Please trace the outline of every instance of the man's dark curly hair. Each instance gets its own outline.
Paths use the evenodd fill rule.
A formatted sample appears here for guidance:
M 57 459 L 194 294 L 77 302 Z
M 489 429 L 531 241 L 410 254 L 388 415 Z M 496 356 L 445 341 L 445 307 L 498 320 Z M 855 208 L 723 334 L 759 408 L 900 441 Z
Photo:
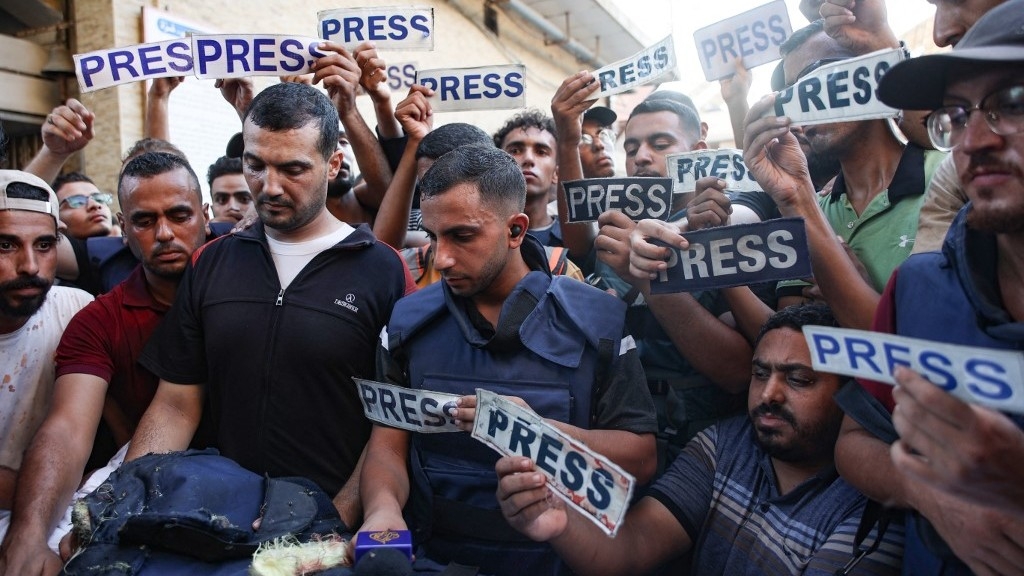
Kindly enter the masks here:
M 535 128 L 543 131 L 547 131 L 557 139 L 557 134 L 553 119 L 537 109 L 528 109 L 511 117 L 493 136 L 494 145 L 499 148 L 502 148 L 502 144 L 509 133 L 516 129 L 522 129 Z

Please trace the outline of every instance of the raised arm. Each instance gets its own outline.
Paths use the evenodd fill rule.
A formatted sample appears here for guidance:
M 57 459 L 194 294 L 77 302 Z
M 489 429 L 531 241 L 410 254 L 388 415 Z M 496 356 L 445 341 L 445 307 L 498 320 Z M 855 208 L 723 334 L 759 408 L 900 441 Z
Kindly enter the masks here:
M 153 79 L 147 94 L 144 133 L 146 137 L 170 141 L 169 114 L 169 97 L 172 91 L 184 81 L 184 76 Z
M 815 278 L 822 293 L 832 308 L 840 324 L 845 327 L 869 330 L 880 298 L 879 293 L 862 278 L 854 263 L 850 260 L 820 208 L 808 172 L 806 159 L 790 129 L 790 118 L 773 116 L 774 95 L 768 95 L 753 106 L 748 114 L 744 147 L 744 162 L 756 180 L 775 201 L 782 215 L 800 217 L 804 220 Z
M 749 110 L 748 97 L 752 82 L 752 75 L 743 63 L 742 58 L 738 58 L 734 61 L 734 75 L 720 80 L 721 95 L 727 106 L 734 135 L 734 142 L 738 145 L 742 144 L 744 137 L 745 118 Z
M 231 78 L 229 79 L 219 79 L 215 81 L 215 87 L 219 89 L 223 98 L 232 106 L 241 121 L 244 121 L 245 116 L 249 106 L 255 95 L 255 91 L 253 82 L 251 78 Z
M 33 174 L 50 183 L 58 176 L 63 165 L 72 154 L 84 148 L 94 136 L 93 124 L 95 115 L 79 101 L 72 98 L 64 105 L 56 107 L 48 116 L 41 129 L 43 144 L 39 151 L 23 170 Z
M 623 213 L 608 211 L 599 216 L 601 231 L 595 243 L 599 258 L 614 269 L 621 278 L 630 283 L 643 294 L 649 308 L 678 351 L 691 363 L 694 368 L 724 390 L 734 393 L 744 390 L 749 383 L 752 349 L 743 336 L 711 313 L 688 293 L 652 295 L 650 291 L 650 274 L 643 274 L 639 277 L 631 273 L 634 256 L 631 246 L 631 236 L 637 227 Z M 683 247 L 688 245 L 671 225 L 661 226 L 649 222 L 645 228 L 669 239 L 676 238 L 674 244 Z M 661 259 L 668 257 L 666 249 L 660 248 Z M 656 264 L 660 260 L 650 260 Z
M 387 69 L 385 61 L 379 56 L 373 43 L 365 42 L 355 48 L 353 55 L 361 72 L 360 85 L 372 100 L 377 121 L 377 130 L 381 139 L 397 138 L 402 136 L 401 126 L 396 119 L 391 101 L 391 93 L 387 81 Z
M 582 135 L 582 114 L 596 102 L 589 97 L 596 92 L 599 86 L 590 72 L 582 71 L 565 79 L 552 99 L 551 108 L 557 134 L 558 182 L 557 189 L 557 210 L 563 236 L 563 241 L 573 259 L 581 261 L 587 257 L 592 249 L 596 231 L 593 223 L 568 223 L 568 208 L 563 183 L 584 178 L 579 152 L 579 146 Z
M 824 21 L 825 32 L 846 48 L 857 54 L 865 54 L 882 49 L 899 47 L 899 42 L 888 23 L 886 8 L 884 0 L 826 0 L 821 4 L 820 13 Z
M 404 153 L 374 221 L 373 231 L 377 238 L 397 249 L 401 249 L 404 244 L 415 191 L 417 168 L 416 151 L 421 141 L 432 129 L 433 120 L 432 111 L 428 98 L 433 95 L 433 91 L 420 85 L 415 85 L 410 88 L 408 96 L 399 104 L 395 115 L 408 136 Z
M 366 123 L 356 106 L 356 88 L 359 84 L 362 74 L 356 60 L 343 46 L 330 42 L 324 42 L 319 47 L 325 55 L 314 62 L 312 66 L 315 72 L 313 83 L 322 83 L 337 110 L 350 142 L 366 186 L 365 192 L 359 195 L 359 202 L 371 210 L 378 210 L 392 178 L 392 173 L 385 154 L 375 136 Z

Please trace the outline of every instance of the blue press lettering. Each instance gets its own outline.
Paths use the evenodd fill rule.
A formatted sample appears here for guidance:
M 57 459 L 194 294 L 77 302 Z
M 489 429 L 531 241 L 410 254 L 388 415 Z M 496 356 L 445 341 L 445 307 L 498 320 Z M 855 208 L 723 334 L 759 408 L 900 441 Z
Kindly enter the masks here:
M 189 43 L 182 41 L 176 41 L 168 45 L 167 50 L 167 54 L 171 61 L 167 63 L 171 70 L 183 73 L 192 72 L 193 68 L 193 60 Z
M 193 55 L 197 62 L 197 69 L 200 74 L 206 74 L 209 63 L 215 61 L 221 57 L 222 51 L 220 43 L 212 39 L 201 39 L 196 39 L 195 44 L 197 49 Z
M 161 74 L 167 71 L 166 67 L 162 66 L 154 66 L 163 63 L 162 52 L 160 46 L 145 46 L 138 49 L 140 66 L 143 75 Z
M 112 76 L 116 82 L 122 80 L 121 73 L 123 71 L 127 73 L 127 78 L 135 79 L 139 77 L 139 73 L 132 65 L 136 59 L 132 51 L 117 51 L 110 53 L 110 65 Z
M 608 507 L 611 502 L 611 495 L 610 491 L 614 484 L 614 480 L 609 472 L 605 470 L 598 469 L 591 472 L 591 480 L 590 487 L 587 491 L 587 498 L 597 509 L 602 510 Z
M 281 69 L 287 72 L 295 72 L 304 68 L 307 64 L 305 58 L 300 52 L 303 47 L 303 43 L 295 39 L 287 39 L 281 42 L 280 49 L 281 53 L 284 58 L 280 63 Z
M 512 452 L 520 454 L 528 458 L 533 458 L 531 448 L 532 444 L 537 437 L 537 433 L 530 429 L 528 424 L 517 417 L 513 423 L 510 437 L 509 448 Z
M 542 433 L 536 459 L 537 465 L 546 471 L 551 475 L 557 475 L 557 464 L 559 460 L 559 455 L 565 446 L 555 438 Z

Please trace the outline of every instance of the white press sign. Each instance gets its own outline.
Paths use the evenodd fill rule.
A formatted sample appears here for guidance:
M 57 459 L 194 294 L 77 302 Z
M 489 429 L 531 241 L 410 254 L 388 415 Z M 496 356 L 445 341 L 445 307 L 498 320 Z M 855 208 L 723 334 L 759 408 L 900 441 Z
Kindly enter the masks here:
M 498 109 L 520 108 L 525 106 L 525 82 L 523 65 L 501 65 L 495 66 L 468 68 L 420 70 L 416 72 L 416 83 L 436 91 L 430 100 L 433 111 L 491 110 Z
M 343 45 L 350 50 L 365 41 L 373 42 L 378 50 L 394 50 L 401 49 L 430 51 L 434 50 L 434 22 L 433 7 L 413 7 L 386 7 L 344 8 L 328 10 L 318 12 L 318 27 L 322 38 Z
M 818 326 L 804 326 L 803 332 L 811 352 L 813 366 L 815 370 L 868 379 L 889 384 L 896 384 L 892 374 L 895 368 L 900 365 L 910 367 L 936 385 L 964 401 L 1003 411 L 1024 414 L 1024 353 L 1018 351 L 998 350 L 938 342 L 874 332 Z
M 600 84 L 600 90 L 590 97 L 599 98 L 620 93 L 651 82 L 673 70 L 676 66 L 676 56 L 672 36 L 668 36 L 656 44 L 645 49 L 629 57 L 594 71 L 593 75 Z
M 860 57 L 848 59 L 816 69 L 793 85 L 776 94 L 774 106 L 776 116 L 787 116 L 792 119 L 794 125 L 803 126 L 827 123 L 865 120 L 895 117 L 899 112 L 878 100 L 877 89 L 879 81 L 887 70 L 906 58 L 902 48 L 874 52 Z
M 751 69 L 756 66 L 779 59 L 779 46 L 793 33 L 784 0 L 777 0 L 700 29 L 693 34 L 705 78 L 710 82 L 733 74 L 735 70 L 734 60 L 742 57 L 744 67 Z

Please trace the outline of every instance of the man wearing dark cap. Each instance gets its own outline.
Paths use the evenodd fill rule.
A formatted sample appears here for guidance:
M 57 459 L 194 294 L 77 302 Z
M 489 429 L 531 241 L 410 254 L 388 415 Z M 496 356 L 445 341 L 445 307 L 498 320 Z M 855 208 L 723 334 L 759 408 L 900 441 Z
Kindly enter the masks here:
M 875 315 L 875 330 L 956 344 L 1022 352 L 1024 343 L 1024 173 L 1024 0 L 1011 0 L 991 10 L 969 30 L 951 52 L 920 57 L 896 65 L 881 79 L 878 95 L 884 103 L 897 108 L 933 110 L 926 120 L 929 136 L 936 148 L 950 150 L 961 183 L 970 201 L 955 217 L 940 251 L 913 255 L 891 276 Z M 899 389 L 865 382 L 869 393 L 893 413 L 892 426 L 873 409 L 849 409 L 837 447 L 837 466 L 846 479 L 873 498 L 891 506 L 909 508 L 905 565 L 916 574 L 1020 574 L 1024 561 L 1024 417 L 964 403 L 904 367 L 894 371 Z

